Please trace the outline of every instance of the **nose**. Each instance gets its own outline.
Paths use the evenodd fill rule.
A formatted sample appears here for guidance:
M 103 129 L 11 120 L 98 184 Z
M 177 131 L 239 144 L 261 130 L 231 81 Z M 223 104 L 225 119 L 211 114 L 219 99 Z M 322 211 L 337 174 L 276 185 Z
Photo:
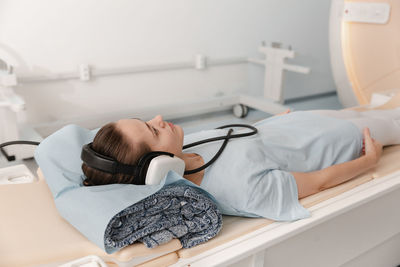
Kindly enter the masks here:
M 155 121 L 159 122 L 163 122 L 163 119 L 161 115 L 156 115 L 154 118 Z
M 165 124 L 161 115 L 157 115 L 151 120 L 149 121 L 154 123 L 156 123 L 154 124 L 161 126 L 159 127 L 164 127 L 164 123 Z

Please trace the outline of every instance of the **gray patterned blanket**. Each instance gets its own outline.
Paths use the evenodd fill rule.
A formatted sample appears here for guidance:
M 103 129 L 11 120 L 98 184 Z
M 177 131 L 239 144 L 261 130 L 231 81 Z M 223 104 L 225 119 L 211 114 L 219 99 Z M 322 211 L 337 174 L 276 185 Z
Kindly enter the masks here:
M 182 185 L 171 185 L 165 187 L 156 193 L 127 208 L 115 215 L 109 223 L 106 229 L 104 238 L 105 246 L 119 249 L 137 242 L 142 242 L 149 248 L 153 248 L 164 243 L 168 242 L 173 238 L 179 238 L 183 248 L 189 248 L 207 241 L 215 236 L 219 232 L 222 227 L 222 217 L 215 203 L 203 192 L 199 189 L 190 186 Z

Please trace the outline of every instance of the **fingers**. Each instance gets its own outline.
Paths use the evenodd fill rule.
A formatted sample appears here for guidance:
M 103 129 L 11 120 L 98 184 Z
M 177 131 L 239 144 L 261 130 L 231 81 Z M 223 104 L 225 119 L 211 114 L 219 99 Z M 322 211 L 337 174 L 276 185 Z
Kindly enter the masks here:
M 363 156 L 365 153 L 365 141 L 363 138 L 362 151 L 361 152 Z
M 370 133 L 369 128 L 364 128 L 363 131 L 364 138 L 363 143 L 363 147 L 362 152 L 363 154 L 368 153 L 369 150 L 370 152 L 372 148 L 372 151 L 375 146 L 374 141 L 374 139 L 372 139 Z
M 365 145 L 369 145 L 374 143 L 374 139 L 371 138 L 370 132 L 369 128 L 364 128 L 363 132 L 364 136 L 364 141 Z
M 374 140 L 374 144 L 380 148 L 381 150 L 383 148 L 383 144 L 376 140 Z
M 370 132 L 368 127 L 367 127 L 363 129 L 363 133 L 365 137 L 366 136 L 370 138 Z
M 364 128 L 363 130 L 364 138 L 364 142 L 363 153 L 373 160 L 374 164 L 378 162 L 381 156 L 383 148 L 383 145 L 378 141 L 371 138 L 370 132 L 368 128 Z

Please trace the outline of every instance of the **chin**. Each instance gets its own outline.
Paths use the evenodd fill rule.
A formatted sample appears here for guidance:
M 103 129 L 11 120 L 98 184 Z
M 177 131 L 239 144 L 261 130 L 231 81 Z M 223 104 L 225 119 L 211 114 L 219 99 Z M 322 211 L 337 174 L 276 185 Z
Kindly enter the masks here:
M 179 128 L 179 136 L 180 134 L 179 138 L 179 142 L 182 148 L 183 145 L 184 137 L 184 132 L 182 128 L 183 127 L 178 126 Z
M 178 132 L 179 131 L 183 139 L 184 133 L 183 128 L 181 126 L 177 125 L 175 125 L 178 130 L 179 128 Z

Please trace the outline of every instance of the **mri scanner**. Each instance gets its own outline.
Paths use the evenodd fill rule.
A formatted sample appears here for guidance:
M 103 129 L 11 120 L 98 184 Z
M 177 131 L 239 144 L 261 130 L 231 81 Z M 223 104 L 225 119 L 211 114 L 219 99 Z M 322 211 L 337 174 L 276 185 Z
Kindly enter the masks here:
M 395 266 L 400 264 L 400 212 L 398 208 L 400 201 L 400 145 L 385 148 L 382 159 L 376 167 L 346 183 L 305 198 L 300 201 L 313 215 L 309 218 L 293 222 L 275 222 L 265 219 L 244 218 L 225 216 L 223 228 L 218 236 L 204 244 L 188 249 L 182 249 L 178 239 L 152 250 L 141 244 L 133 244 L 110 256 L 91 243 L 58 215 L 51 195 L 40 169 L 37 174 L 38 178 L 29 183 L 0 185 L 1 210 L 2 214 L 0 233 L 0 266 L 116 266 L 258 266 Z M 330 42 L 332 69 L 339 97 L 345 107 L 361 106 L 365 108 L 381 104 L 400 92 L 400 45 L 398 41 L 400 25 L 400 2 L 395 0 L 369 1 L 354 1 L 332 0 L 330 20 Z M 25 168 L 26 176 L 34 177 Z M 34 216 L 39 209 L 42 216 Z

